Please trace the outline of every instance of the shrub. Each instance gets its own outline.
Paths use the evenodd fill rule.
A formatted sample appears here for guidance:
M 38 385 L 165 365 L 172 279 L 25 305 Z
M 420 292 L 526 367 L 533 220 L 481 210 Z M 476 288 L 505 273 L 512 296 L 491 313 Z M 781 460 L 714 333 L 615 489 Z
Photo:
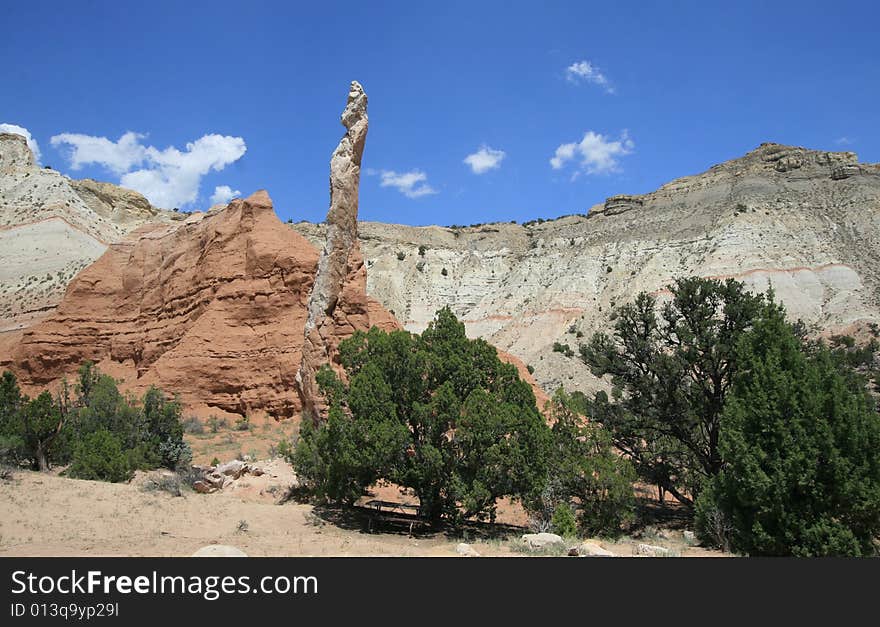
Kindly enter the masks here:
M 595 451 L 594 455 L 588 457 L 573 493 L 582 504 L 578 519 L 580 528 L 589 535 L 618 535 L 624 527 L 632 523 L 635 517 L 635 499 L 633 491 L 633 485 L 637 477 L 634 469 L 629 461 L 620 457 L 612 450 L 610 438 L 601 428 L 593 426 L 590 430 L 593 438 L 591 443 Z
M 182 422 L 185 434 L 186 433 L 197 435 L 203 434 L 205 430 L 202 422 L 195 416 L 191 416 Z
M 162 460 L 158 450 L 153 443 L 141 442 L 133 448 L 127 450 L 126 453 L 129 463 L 129 467 L 133 470 L 152 470 L 162 465 Z
M 143 440 L 152 443 L 154 449 L 158 454 L 161 465 L 172 470 L 191 463 L 192 455 L 189 445 L 183 440 L 183 426 L 181 422 L 181 405 L 178 399 L 168 401 L 162 391 L 154 387 L 150 387 L 144 396 L 142 413 L 144 421 L 147 427 L 147 433 Z
M 425 245 L 420 245 L 418 249 L 418 254 L 423 257 L 425 256 L 427 248 Z
M 581 414 L 581 408 L 576 398 L 558 389 L 549 405 L 553 449 L 548 474 L 549 492 L 545 491 L 537 502 L 529 504 L 532 510 L 554 511 L 560 503 L 575 504 L 578 524 L 581 530 L 587 534 L 616 535 L 634 519 L 635 500 L 633 486 L 636 476 L 631 463 L 614 452 L 609 434 L 599 426 L 587 421 Z
M 470 517 L 494 520 L 496 500 L 503 496 L 521 498 L 539 489 L 545 477 L 550 433 L 538 411 L 532 389 L 520 379 L 514 366 L 499 361 L 496 350 L 483 340 L 468 340 L 463 324 L 445 307 L 420 336 L 403 331 L 385 332 L 377 328 L 357 333 L 339 345 L 340 359 L 347 375 L 347 384 L 342 383 L 328 366 L 320 371 L 317 380 L 329 403 L 327 420 L 316 425 L 313 420 L 304 420 L 294 455 L 295 470 L 317 497 L 351 504 L 376 482 L 383 479 L 411 490 L 418 496 L 423 516 L 435 524 L 444 516 L 454 521 Z
M 239 431 L 246 431 L 250 429 L 250 419 L 248 415 L 244 415 L 235 420 L 235 429 Z
M 100 480 L 114 482 L 124 482 L 130 480 L 132 473 L 128 457 L 124 452 L 119 438 L 107 430 L 99 430 L 86 436 L 76 444 L 72 463 L 67 472 L 72 477 L 81 479 Z
M 441 275 L 445 277 L 448 275 L 448 272 L 446 268 L 444 266 L 441 271 Z
M 784 556 L 857 556 L 877 554 L 876 539 L 880 531 L 880 416 L 859 377 L 847 377 L 827 347 L 806 355 L 799 340 L 780 312 L 772 316 L 759 322 L 738 344 L 743 370 L 727 400 L 722 417 L 720 448 L 725 465 L 698 502 L 697 528 L 702 540 L 713 541 L 713 511 L 718 510 L 732 526 L 730 543 L 732 550 L 751 555 Z
M 101 374 L 90 361 L 80 367 L 72 398 L 70 386 L 64 380 L 56 400 L 46 391 L 33 400 L 19 394 L 14 375 L 5 372 L 0 382 L 0 455 L 30 461 L 35 468 L 46 471 L 51 463 L 75 462 L 72 472 L 85 478 L 120 477 L 130 470 L 155 468 L 162 465 L 172 469 L 191 460 L 190 448 L 184 443 L 180 401 L 167 399 L 161 390 L 151 387 L 145 394 L 139 406 L 137 399 L 121 395 L 114 378 Z M 91 442 L 94 436 L 99 447 L 93 453 L 83 449 L 83 442 Z M 117 452 L 125 458 L 125 463 L 117 463 Z M 111 455 L 101 465 L 99 458 L 104 454 Z M 119 445 L 119 452 L 114 447 L 114 443 Z
M 176 470 L 189 465 L 192 460 L 192 452 L 189 444 L 182 440 L 170 439 L 161 442 L 159 446 L 159 453 L 162 466 Z
M 561 353 L 570 358 L 575 356 L 575 354 L 573 350 L 568 344 L 564 344 L 559 342 L 554 342 L 553 347 L 553 351 L 556 352 Z
M 564 502 L 556 506 L 551 521 L 551 528 L 553 533 L 563 537 L 572 537 L 577 535 L 577 526 L 575 516 L 569 504 Z
M 406 256 L 406 254 L 402 251 L 398 251 L 397 254 L 397 259 L 400 261 L 404 260 Z
M 0 435 L 0 464 L 17 465 L 23 456 L 24 444 L 23 440 L 17 435 Z
M 176 474 L 163 474 L 156 477 L 152 477 L 145 481 L 142 487 L 142 491 L 162 491 L 176 497 L 182 496 L 181 488 L 183 484 L 180 476 Z
M 289 439 L 282 439 L 276 446 L 274 451 L 275 455 L 284 459 L 288 461 L 288 462 L 292 462 L 293 454 L 293 447 Z

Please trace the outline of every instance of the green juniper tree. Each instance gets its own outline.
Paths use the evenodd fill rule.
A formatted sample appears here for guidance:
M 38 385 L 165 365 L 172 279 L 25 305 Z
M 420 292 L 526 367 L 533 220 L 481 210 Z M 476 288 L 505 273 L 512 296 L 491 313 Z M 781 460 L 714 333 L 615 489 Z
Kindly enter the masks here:
M 735 348 L 740 338 L 757 320 L 779 309 L 771 295 L 749 294 L 742 283 L 698 278 L 678 279 L 670 288 L 671 299 L 660 308 L 654 296 L 641 292 L 633 303 L 621 306 L 616 312 L 613 335 L 598 332 L 580 350 L 582 358 L 596 376 L 610 375 L 613 388 L 611 398 L 602 391 L 591 401 L 590 415 L 606 427 L 616 447 L 631 459 L 641 477 L 667 491 L 683 503 L 691 503 L 705 480 L 717 474 L 724 464 L 719 447 L 721 413 L 727 396 L 740 368 Z
M 697 529 L 703 539 L 746 554 L 775 556 L 870 555 L 876 553 L 876 539 L 880 533 L 880 419 L 873 400 L 865 391 L 865 379 L 842 370 L 839 356 L 819 345 L 806 350 L 779 310 L 774 310 L 742 338 L 738 347 L 740 373 L 728 397 L 722 417 L 719 449 L 726 463 L 697 502 Z
M 27 461 L 37 470 L 48 470 L 51 464 L 72 462 L 67 473 L 72 477 L 117 481 L 126 479 L 132 470 L 156 468 L 160 466 L 175 469 L 191 461 L 191 452 L 183 437 L 179 399 L 169 400 L 161 390 L 151 387 L 140 401 L 120 392 L 114 379 L 101 373 L 90 361 L 80 366 L 72 399 L 70 386 L 63 381 L 56 399 L 46 390 L 32 400 L 21 394 L 15 375 L 5 371 L 0 379 L 0 458 L 12 462 Z
M 64 423 L 60 409 L 48 392 L 44 391 L 36 399 L 24 399 L 19 414 L 21 437 L 28 455 L 31 459 L 34 468 L 41 471 L 49 470 L 53 446 L 62 430 Z
M 636 474 L 631 462 L 615 453 L 609 433 L 602 427 L 587 420 L 575 399 L 560 389 L 555 393 L 548 406 L 548 418 L 552 424 L 551 452 L 548 456 L 549 464 L 547 480 L 540 495 L 527 504 L 535 517 L 545 517 L 552 512 L 553 518 L 557 517 L 560 507 L 567 508 L 577 514 L 578 527 L 587 534 L 617 535 L 634 517 L 635 498 L 633 490 Z
M 453 520 L 472 516 L 494 519 L 496 500 L 502 496 L 523 497 L 539 489 L 546 476 L 550 432 L 536 407 L 533 391 L 518 376 L 515 366 L 500 362 L 495 349 L 482 340 L 468 340 L 463 326 L 446 307 L 420 336 L 401 331 L 386 333 L 376 328 L 355 334 L 340 344 L 340 359 L 349 383 L 343 383 L 328 367 L 319 372 L 319 383 L 330 405 L 327 420 L 317 424 L 305 420 L 293 458 L 297 470 L 317 495 L 334 501 L 353 502 L 378 480 L 386 480 L 413 491 L 418 496 L 422 515 L 434 523 L 445 516 Z
M 0 462 L 9 463 L 16 463 L 23 450 L 24 443 L 21 437 L 20 420 L 20 414 L 22 402 L 22 395 L 15 376 L 12 372 L 6 371 L 0 377 Z

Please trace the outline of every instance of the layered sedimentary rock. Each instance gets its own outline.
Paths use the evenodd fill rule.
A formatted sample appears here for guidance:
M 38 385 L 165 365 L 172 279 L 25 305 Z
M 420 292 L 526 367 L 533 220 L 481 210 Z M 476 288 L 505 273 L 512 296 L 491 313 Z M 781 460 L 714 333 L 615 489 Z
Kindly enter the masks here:
M 357 223 L 359 187 L 361 163 L 368 128 L 367 97 L 359 83 L 352 81 L 346 105 L 340 119 L 346 130 L 330 160 L 330 207 L 326 218 L 322 250 L 308 305 L 308 318 L 305 326 L 301 365 L 297 374 L 298 387 L 304 413 L 316 420 L 324 409 L 315 377 L 318 370 L 323 364 L 334 364 L 339 342 L 353 334 L 355 330 L 377 325 L 388 330 L 399 327 L 393 317 L 377 316 L 376 305 L 366 297 L 366 271 L 359 246 Z
M 24 137 L 16 134 L 0 133 L 0 255 L 0 334 L 27 327 L 51 312 L 61 299 L 69 282 L 78 272 L 103 254 L 108 245 L 122 240 L 134 229 L 145 223 L 170 221 L 172 216 L 156 209 L 140 194 L 111 184 L 72 180 L 53 170 L 37 165 Z
M 50 386 L 65 376 L 71 376 L 84 360 L 96 361 L 102 370 L 122 380 L 123 388 L 139 393 L 152 384 L 180 394 L 190 411 L 204 415 L 223 412 L 242 415 L 264 413 L 276 418 L 292 417 L 301 410 L 294 379 L 300 363 L 310 294 L 318 262 L 318 252 L 306 239 L 283 225 L 275 214 L 268 193 L 260 191 L 248 198 L 234 200 L 226 209 L 210 214 L 196 214 L 181 223 L 144 226 L 122 243 L 111 245 L 105 254 L 75 278 L 54 314 L 27 330 L 5 361 L 0 355 L 0 367 L 12 367 L 26 387 Z M 356 303 L 363 316 L 351 314 L 347 320 L 352 329 L 336 326 L 331 329 L 347 335 L 375 324 L 386 327 L 397 325 L 392 316 L 365 295 L 365 281 L 345 286 L 339 300 Z M 340 338 L 329 336 L 328 344 L 335 347 Z M 356 311 L 351 303 L 345 311 Z
M 581 214 L 525 225 L 504 223 L 455 228 L 360 223 L 359 232 L 368 270 L 367 292 L 395 314 L 408 330 L 421 331 L 439 308 L 449 305 L 464 322 L 471 337 L 482 337 L 533 367 L 537 381 L 549 392 L 559 386 L 593 390 L 598 383 L 579 360 L 553 350 L 554 343 L 567 344 L 574 350 L 595 330 L 607 327 L 614 309 L 644 290 L 664 296 L 666 286 L 678 276 L 734 277 L 761 291 L 772 285 L 792 317 L 803 319 L 815 333 L 835 328 L 845 332 L 880 321 L 880 166 L 860 162 L 852 152 L 827 152 L 768 143 L 740 158 L 717 165 L 700 174 L 677 179 L 646 195 L 617 195 Z M 292 227 L 313 241 L 322 240 L 325 226 L 300 222 Z

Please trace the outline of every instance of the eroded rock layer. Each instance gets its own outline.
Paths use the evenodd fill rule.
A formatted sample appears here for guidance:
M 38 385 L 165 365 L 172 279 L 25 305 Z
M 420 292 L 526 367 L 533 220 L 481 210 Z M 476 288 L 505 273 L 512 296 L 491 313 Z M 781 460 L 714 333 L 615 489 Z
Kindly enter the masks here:
M 533 367 L 537 381 L 549 392 L 559 386 L 594 390 L 598 383 L 578 359 L 552 349 L 556 342 L 573 350 L 593 332 L 608 325 L 613 310 L 643 290 L 663 295 L 668 283 L 680 276 L 734 277 L 761 291 L 772 285 L 792 317 L 804 319 L 815 333 L 830 329 L 846 330 L 880 321 L 880 166 L 859 162 L 855 153 L 818 151 L 767 143 L 741 158 L 719 164 L 700 174 L 677 179 L 646 195 L 617 195 L 592 208 L 587 216 L 574 215 L 540 223 L 518 224 L 502 223 L 453 228 L 361 223 L 358 228 L 369 274 L 367 292 L 390 310 L 409 330 L 422 331 L 439 308 L 449 305 L 464 322 L 471 336 L 482 337 Z M 325 226 L 299 222 L 293 228 L 314 241 L 322 241 Z
M 293 378 L 300 364 L 309 295 L 315 274 L 319 254 L 307 240 L 283 225 L 274 213 L 269 195 L 261 191 L 212 215 L 196 214 L 181 224 L 142 227 L 131 240 L 112 245 L 102 257 L 75 278 L 56 312 L 24 333 L 8 363 L 27 386 L 49 385 L 72 373 L 86 358 L 97 362 L 104 371 L 122 379 L 124 387 L 139 392 L 152 383 L 179 394 L 191 408 L 244 414 L 262 411 L 277 418 L 294 416 L 300 409 Z M 371 323 L 393 324 L 393 318 L 366 295 L 362 287 L 345 287 L 359 292 L 365 316 L 349 321 L 358 328 L 368 328 Z
M 50 168 L 41 167 L 36 162 L 23 136 L 0 132 L 0 266 L 0 334 L 12 332 L 29 326 L 50 313 L 61 299 L 68 284 L 79 271 L 101 256 L 110 244 L 121 241 L 134 229 L 143 224 L 153 222 L 167 222 L 178 216 L 156 209 L 139 193 L 110 184 L 87 180 L 73 180 Z

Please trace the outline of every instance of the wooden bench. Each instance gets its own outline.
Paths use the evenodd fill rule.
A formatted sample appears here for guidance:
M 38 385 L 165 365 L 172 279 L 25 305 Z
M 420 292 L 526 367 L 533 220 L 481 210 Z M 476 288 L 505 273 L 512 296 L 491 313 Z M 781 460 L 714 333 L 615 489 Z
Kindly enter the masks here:
M 365 502 L 363 506 L 369 513 L 368 524 L 368 532 L 372 533 L 374 522 L 378 521 L 395 524 L 408 525 L 409 535 L 412 536 L 413 528 L 425 525 L 427 522 L 420 517 L 420 507 L 416 505 L 386 501 L 375 499 Z

